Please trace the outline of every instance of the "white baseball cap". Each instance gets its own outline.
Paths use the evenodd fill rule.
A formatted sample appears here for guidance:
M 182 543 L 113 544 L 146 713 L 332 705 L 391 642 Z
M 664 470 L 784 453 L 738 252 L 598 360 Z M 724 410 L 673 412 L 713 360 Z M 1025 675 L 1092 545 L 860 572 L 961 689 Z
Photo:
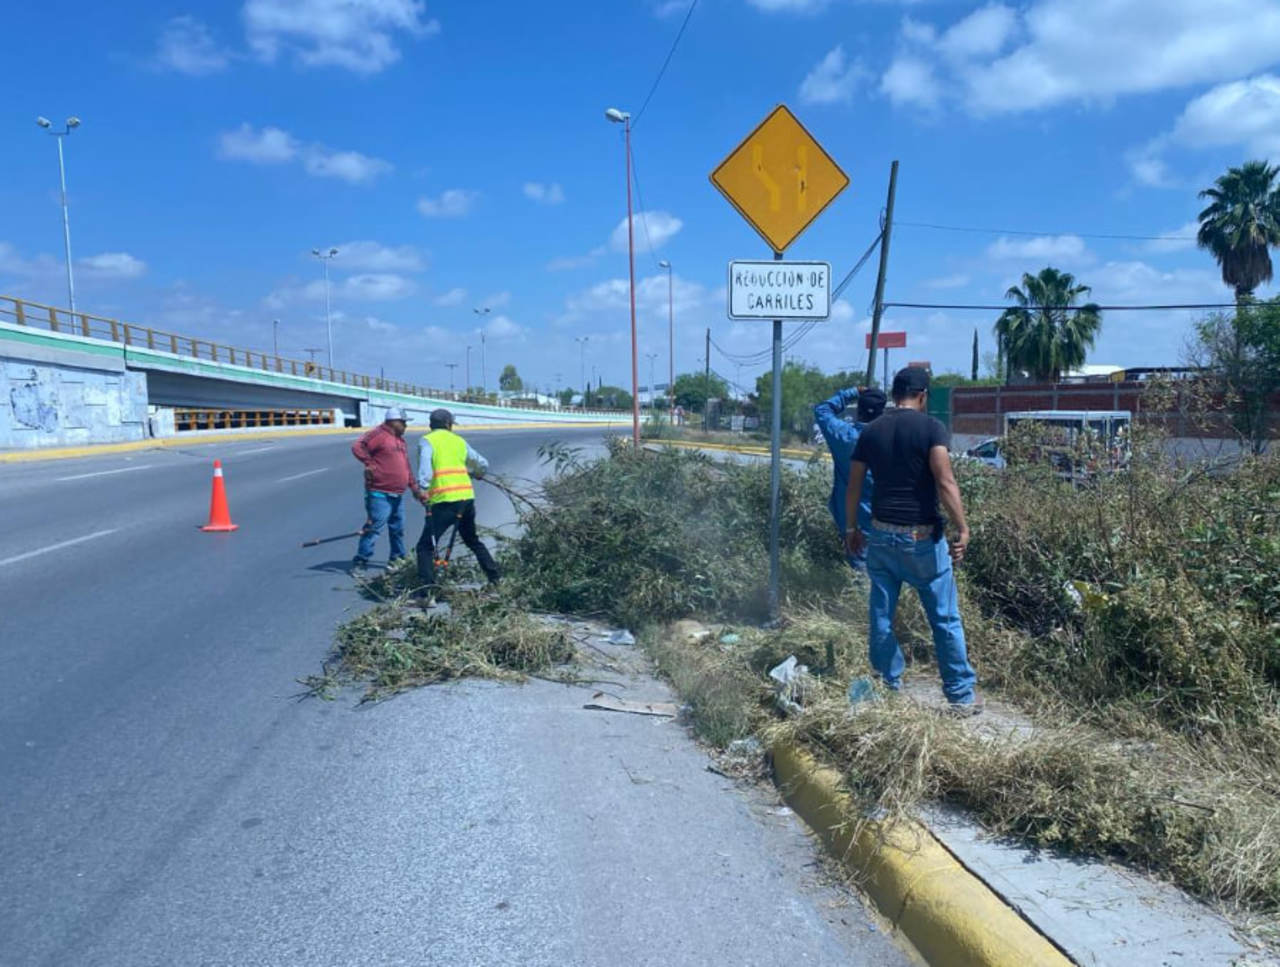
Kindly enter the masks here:
M 397 420 L 405 422 L 409 422 L 405 410 L 401 407 L 389 407 L 386 411 L 384 422 L 388 421 Z

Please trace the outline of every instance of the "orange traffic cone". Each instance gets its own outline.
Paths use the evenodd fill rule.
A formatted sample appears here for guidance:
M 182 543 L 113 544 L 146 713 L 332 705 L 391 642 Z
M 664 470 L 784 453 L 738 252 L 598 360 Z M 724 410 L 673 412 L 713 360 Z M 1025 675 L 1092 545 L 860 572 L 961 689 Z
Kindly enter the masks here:
M 231 522 L 225 488 L 222 467 L 220 460 L 215 460 L 209 521 L 201 530 L 208 532 L 227 532 L 235 530 L 239 527 Z

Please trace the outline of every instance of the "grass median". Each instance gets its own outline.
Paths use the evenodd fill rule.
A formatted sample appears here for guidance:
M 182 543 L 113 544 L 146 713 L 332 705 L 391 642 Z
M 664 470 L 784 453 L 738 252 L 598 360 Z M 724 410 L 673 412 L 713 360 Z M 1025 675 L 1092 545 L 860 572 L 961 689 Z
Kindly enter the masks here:
M 414 634 L 414 652 L 378 644 L 378 611 L 344 628 L 345 661 L 388 689 L 463 674 L 517 674 L 564 658 L 532 614 L 561 613 L 602 619 L 634 629 L 691 708 L 698 733 L 718 747 L 748 735 L 789 736 L 841 771 L 851 792 L 879 815 L 902 818 L 926 800 L 962 805 L 990 828 L 1041 845 L 1124 861 L 1168 878 L 1201 897 L 1245 910 L 1272 925 L 1280 908 L 1280 679 L 1280 461 L 1262 457 L 1220 476 L 1146 455 L 1138 445 L 1129 472 L 1073 487 L 1037 466 L 998 474 L 976 466 L 959 468 L 974 540 L 958 581 L 972 658 L 987 693 L 1019 706 L 1035 724 L 1031 732 L 976 729 L 903 697 L 849 708 L 843 690 L 866 666 L 866 589 L 848 572 L 826 508 L 830 466 L 782 471 L 782 627 L 762 630 L 766 602 L 769 468 L 717 462 L 701 453 L 671 448 L 638 454 L 621 442 L 599 461 L 560 447 L 545 453 L 555 472 L 522 508 L 522 532 L 501 554 L 507 576 L 500 600 L 461 607 L 457 625 Z M 784 720 L 777 715 L 766 670 L 792 653 L 815 672 L 800 715 Z M 936 684 L 927 625 L 913 596 L 904 596 L 898 626 L 913 676 Z M 673 621 L 700 618 L 712 633 L 682 634 Z M 480 649 L 458 657 L 443 639 Z M 426 670 L 412 655 L 430 656 Z

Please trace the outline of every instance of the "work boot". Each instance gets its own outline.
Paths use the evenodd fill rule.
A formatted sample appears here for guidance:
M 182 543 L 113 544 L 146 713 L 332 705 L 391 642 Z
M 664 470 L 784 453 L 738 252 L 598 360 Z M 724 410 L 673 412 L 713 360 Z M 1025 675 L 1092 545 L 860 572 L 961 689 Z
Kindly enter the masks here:
M 350 571 L 354 575 L 363 575 L 366 571 L 370 563 L 368 559 L 357 556 L 352 559 Z
M 955 718 L 968 718 L 982 714 L 985 709 L 985 700 L 980 696 L 976 694 L 971 702 L 963 703 L 949 703 L 946 710 L 948 715 Z

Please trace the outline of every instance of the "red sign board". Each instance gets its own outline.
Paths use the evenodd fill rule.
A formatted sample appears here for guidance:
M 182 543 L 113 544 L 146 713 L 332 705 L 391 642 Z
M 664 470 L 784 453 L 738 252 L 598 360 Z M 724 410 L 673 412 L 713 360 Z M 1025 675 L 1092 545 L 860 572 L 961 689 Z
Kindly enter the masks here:
M 906 348 L 907 343 L 907 333 L 903 331 L 890 332 L 881 331 L 878 336 L 876 349 Z M 865 339 L 865 348 L 871 348 L 871 334 L 867 333 Z

